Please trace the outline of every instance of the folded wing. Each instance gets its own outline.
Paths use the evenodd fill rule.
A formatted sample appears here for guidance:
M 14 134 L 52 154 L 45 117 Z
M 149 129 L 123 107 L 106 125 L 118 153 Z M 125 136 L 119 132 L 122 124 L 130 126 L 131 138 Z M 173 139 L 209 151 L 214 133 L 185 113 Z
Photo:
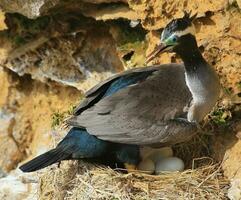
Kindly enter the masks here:
M 183 65 L 171 64 L 156 67 L 139 69 L 139 71 L 132 70 L 119 75 L 100 84 L 87 93 L 86 100 L 77 109 L 74 116 L 69 119 L 68 123 L 73 126 L 80 127 L 85 127 L 89 133 L 96 136 L 101 139 L 113 142 L 144 145 L 163 144 L 175 144 L 186 140 L 194 134 L 196 130 L 196 125 L 180 119 L 185 114 L 184 109 L 190 102 L 192 98 L 191 94 L 185 83 L 184 70 Z M 121 83 L 116 82 L 121 79 L 125 79 L 121 82 L 128 83 L 121 87 Z

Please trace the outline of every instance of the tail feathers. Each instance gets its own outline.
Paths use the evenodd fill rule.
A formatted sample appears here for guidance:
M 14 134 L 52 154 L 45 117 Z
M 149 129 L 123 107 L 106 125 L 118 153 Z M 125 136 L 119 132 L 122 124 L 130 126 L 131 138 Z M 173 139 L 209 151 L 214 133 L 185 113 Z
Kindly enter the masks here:
M 66 159 L 70 158 L 71 155 L 64 152 L 63 152 L 61 148 L 55 148 L 37 157 L 21 166 L 20 165 L 20 169 L 24 172 L 31 172 L 39 170 L 55 163 Z

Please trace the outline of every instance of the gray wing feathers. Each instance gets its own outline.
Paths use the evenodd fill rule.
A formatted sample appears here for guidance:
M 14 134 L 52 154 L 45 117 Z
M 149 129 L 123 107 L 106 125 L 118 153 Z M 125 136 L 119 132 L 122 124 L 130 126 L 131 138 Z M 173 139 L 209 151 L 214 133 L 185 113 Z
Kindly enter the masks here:
M 135 68 L 131 69 L 127 71 L 125 71 L 121 73 L 119 73 L 103 81 L 92 88 L 85 93 L 86 97 L 88 97 L 92 95 L 96 92 L 102 87 L 106 84 L 107 84 L 120 77 L 126 75 L 133 73 L 142 72 L 146 72 L 155 70 L 161 67 L 159 66 L 151 66 L 153 67 L 149 67 Z M 176 64 L 170 64 L 173 65 L 178 65 Z M 164 64 L 163 66 L 165 66 Z
M 106 91 L 104 90 L 109 87 L 109 85 L 117 79 L 123 76 L 134 73 L 155 71 L 156 70 L 160 67 L 158 66 L 154 66 L 152 67 L 147 67 L 132 69 L 115 75 L 101 82 L 86 92 L 85 97 L 86 97 L 75 109 L 73 113 L 74 115 L 78 115 L 90 106 L 93 106 L 91 105 L 92 103 L 94 104 L 96 99 L 101 98 L 102 93 Z
M 186 105 L 191 99 L 191 95 L 185 83 L 184 70 L 182 66 L 178 65 L 163 65 L 146 80 L 141 83 L 124 88 L 112 95 L 104 98 L 90 108 L 84 111 L 79 115 L 71 118 L 68 123 L 71 125 L 85 127 L 89 133 L 95 135 L 101 139 L 115 142 L 131 144 L 146 144 L 175 142 L 174 140 L 182 140 L 180 132 L 185 132 L 185 134 L 193 133 L 194 127 L 187 124 L 181 125 L 174 124 L 171 120 L 183 114 L 183 110 Z
M 81 110 L 86 108 L 96 97 L 97 96 L 91 96 L 93 97 L 86 98 L 80 103 L 82 104 L 80 104 L 74 109 L 73 113 L 74 115 L 78 115 L 78 112 L 81 112 Z

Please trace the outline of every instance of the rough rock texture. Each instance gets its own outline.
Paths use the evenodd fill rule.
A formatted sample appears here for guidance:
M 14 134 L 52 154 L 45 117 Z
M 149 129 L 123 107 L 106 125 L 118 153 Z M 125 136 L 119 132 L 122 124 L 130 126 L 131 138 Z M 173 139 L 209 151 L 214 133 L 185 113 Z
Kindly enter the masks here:
M 30 200 L 37 200 L 38 198 L 35 191 L 37 190 L 38 186 L 38 178 L 36 175 L 30 174 L 23 174 L 18 170 L 13 170 L 9 175 L 4 177 L 0 179 L 0 186 L 1 184 L 0 191 L 0 198 L 3 200 L 23 200 L 21 199 Z
M 154 47 L 159 38 L 160 30 L 174 17 L 181 17 L 184 9 L 197 13 L 198 18 L 195 22 L 197 33 L 198 44 L 206 59 L 212 64 L 219 74 L 223 88 L 223 94 L 218 107 L 211 117 L 214 124 L 209 125 L 213 135 L 212 151 L 216 160 L 223 161 L 224 174 L 234 181 L 228 195 L 238 200 L 237 193 L 241 177 L 240 165 L 241 161 L 240 153 L 240 129 L 236 122 L 241 119 L 241 20 L 240 1 L 230 0 L 175 1 L 171 0 L 86 0 L 82 1 L 44 0 L 0 0 L 0 6 L 6 14 L 0 12 L 0 113 L 0 168 L 5 172 L 15 169 L 19 163 L 44 151 L 53 145 L 52 136 L 61 136 L 59 132 L 53 131 L 53 125 L 59 124 L 72 105 L 76 104 L 82 96 L 82 92 L 114 73 L 130 68 L 144 65 L 146 56 Z M 179 58 L 172 54 L 164 54 L 154 60 L 153 63 L 180 62 Z
M 3 11 L 12 13 L 17 12 L 21 13 L 26 16 L 30 18 L 35 18 L 41 15 L 41 9 L 46 9 L 44 10 L 51 8 L 56 5 L 60 1 L 58 0 L 53 0 L 55 1 L 49 0 L 28 0 L 24 1 L 20 0 L 14 1 L 16 0 L 7 1 L 9 0 L 4 0 L 0 2 L 1 9 L 2 7 L 3 9 Z
M 8 68 L 17 73 L 21 76 L 25 74 L 30 74 L 33 79 L 37 79 L 43 82 L 49 79 L 66 85 L 73 86 L 81 90 L 83 90 L 97 83 L 111 74 L 111 73 L 123 70 L 122 64 L 117 55 L 114 41 L 106 28 L 107 27 L 95 26 L 93 25 L 94 21 L 83 17 L 76 20 L 77 27 L 72 27 L 68 24 L 64 27 L 64 23 L 67 23 L 58 16 L 54 19 L 44 18 L 40 18 L 39 21 L 30 20 L 17 14 L 8 14 L 6 19 L 9 29 L 3 32 L 9 36 L 2 37 L 3 42 L 6 46 L 2 48 L 8 52 L 0 58 L 0 64 Z M 66 20 L 73 20 L 73 16 L 69 16 Z M 46 33 L 41 29 L 45 27 Z M 57 20 L 57 22 L 52 22 L 52 20 Z M 86 25 L 86 29 L 82 28 Z M 62 23 L 61 26 L 57 23 Z M 60 31 L 57 27 L 60 26 Z M 80 20 L 87 20 L 83 22 Z
M 1 80 L 1 102 L 2 108 L 0 112 L 1 127 L 0 132 L 0 142 L 1 146 L 0 151 L 1 158 L 0 165 L 3 169 L 8 171 L 16 167 L 17 163 L 23 159 L 28 154 L 36 154 L 45 150 L 40 148 L 46 148 L 50 141 L 49 136 L 51 132 L 50 128 L 51 126 L 53 113 L 64 109 L 68 110 L 71 104 L 75 102 L 81 96 L 77 90 L 72 88 L 64 88 L 57 86 L 39 83 L 32 80 L 27 76 L 19 78 L 17 75 L 10 72 L 1 70 L 0 74 L 4 77 Z

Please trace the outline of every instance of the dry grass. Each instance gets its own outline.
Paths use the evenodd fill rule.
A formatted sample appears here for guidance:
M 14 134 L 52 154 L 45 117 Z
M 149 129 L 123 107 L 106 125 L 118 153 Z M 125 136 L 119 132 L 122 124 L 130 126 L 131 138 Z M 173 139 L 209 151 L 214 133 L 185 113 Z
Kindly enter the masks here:
M 139 172 L 134 172 L 126 174 L 121 173 L 105 167 L 91 165 L 81 162 L 68 162 L 59 168 L 55 168 L 55 170 L 48 170 L 41 178 L 40 199 L 67 199 L 71 200 L 75 199 L 82 200 L 92 199 L 95 200 L 99 199 L 124 200 L 135 199 L 133 200 L 164 199 L 225 199 L 227 192 L 229 181 L 223 177 L 220 166 L 219 164 L 208 165 L 195 169 L 190 169 L 183 172 L 165 173 L 157 176 L 144 174 Z
M 138 200 L 150 200 L 165 199 L 170 200 L 175 199 L 227 199 L 227 192 L 229 185 L 229 181 L 222 175 L 221 164 L 211 158 L 212 154 L 212 141 L 213 135 L 209 133 L 203 133 L 198 135 L 186 144 L 178 145 L 174 147 L 175 155 L 183 159 L 188 169 L 183 172 L 165 173 L 158 175 L 148 175 L 138 172 L 134 172 L 126 174 L 122 173 L 106 167 L 90 164 L 85 162 L 69 161 L 62 162 L 60 167 L 53 166 L 40 174 L 40 182 L 39 199 L 50 200 L 64 199 L 68 200 L 72 200 L 76 199 L 81 200 Z

